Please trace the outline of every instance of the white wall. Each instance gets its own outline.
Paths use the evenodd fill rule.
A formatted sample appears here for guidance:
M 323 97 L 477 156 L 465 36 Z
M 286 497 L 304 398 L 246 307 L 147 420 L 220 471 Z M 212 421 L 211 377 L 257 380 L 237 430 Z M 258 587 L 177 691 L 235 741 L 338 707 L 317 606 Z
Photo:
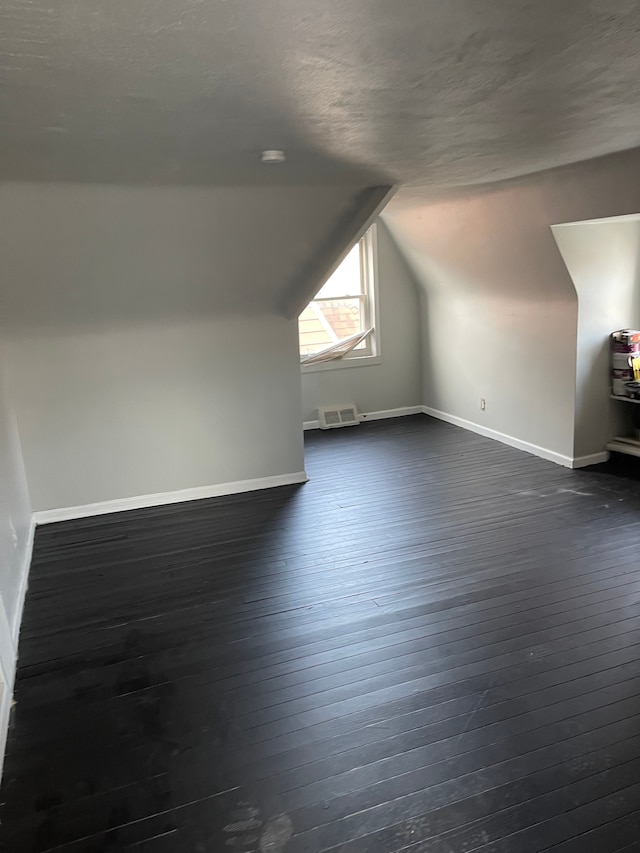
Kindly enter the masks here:
M 622 217 L 601 221 L 565 224 L 552 227 L 553 233 L 578 295 L 578 328 L 577 345 L 575 451 L 577 456 L 598 453 L 612 435 L 612 414 L 624 405 L 610 401 L 610 357 L 609 336 L 613 330 L 632 327 L 637 328 L 640 321 L 640 218 Z
M 384 223 L 379 221 L 377 227 L 378 290 L 380 326 L 379 333 L 381 358 L 378 363 L 365 363 L 351 368 L 346 360 L 340 363 L 341 367 L 316 370 L 307 368 L 302 373 L 303 421 L 317 420 L 317 407 L 341 402 L 356 402 L 359 412 L 372 412 L 421 405 L 419 291 L 411 273 Z
M 34 511 L 43 511 L 302 472 L 301 398 L 296 322 L 276 316 L 275 308 L 332 233 L 336 217 L 353 208 L 355 189 L 334 187 L 279 187 L 201 189 L 13 184 L 0 186 L 0 322 L 6 334 L 15 406 Z
M 406 211 L 390 221 L 408 242 L 407 251 L 424 287 L 422 304 L 424 405 L 434 409 L 562 455 L 572 456 L 574 403 L 576 296 L 550 232 L 539 223 L 540 211 L 530 199 L 519 199 L 510 191 L 460 201 L 443 203 L 406 218 Z M 486 399 L 486 411 L 481 414 L 480 399 Z
M 636 151 L 534 176 L 501 186 L 482 188 L 439 200 L 431 197 L 426 189 L 402 189 L 385 211 L 385 218 L 409 262 L 422 288 L 424 404 L 448 415 L 545 450 L 559 459 L 570 460 L 596 448 L 577 441 L 575 436 L 576 360 L 578 349 L 578 298 L 549 226 L 563 222 L 640 212 L 640 184 L 632 178 L 640 172 L 640 153 Z M 480 397 L 487 398 L 487 411 L 480 412 Z
M 17 427 L 11 402 L 5 368 L 4 348 L 0 341 L 0 774 L 4 755 L 17 655 L 18 636 L 31 555 L 33 530 L 31 510 Z
M 19 616 L 24 583 L 25 563 L 29 556 L 31 527 L 31 509 L 19 437 L 5 373 L 5 348 L 0 344 L 0 593 L 3 608 L 9 624 L 13 630 Z
M 9 350 L 17 413 L 34 512 L 304 471 L 295 322 L 272 316 L 233 317 L 169 324 L 115 327 L 105 330 L 34 331 L 11 337 Z

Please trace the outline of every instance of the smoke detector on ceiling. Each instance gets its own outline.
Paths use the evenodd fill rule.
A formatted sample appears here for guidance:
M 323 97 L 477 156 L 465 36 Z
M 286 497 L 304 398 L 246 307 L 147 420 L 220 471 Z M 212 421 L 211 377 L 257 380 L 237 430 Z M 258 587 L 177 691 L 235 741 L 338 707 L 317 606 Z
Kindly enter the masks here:
M 262 151 L 261 156 L 261 162 L 266 164 L 283 163 L 286 161 L 286 153 L 282 150 L 273 149 Z

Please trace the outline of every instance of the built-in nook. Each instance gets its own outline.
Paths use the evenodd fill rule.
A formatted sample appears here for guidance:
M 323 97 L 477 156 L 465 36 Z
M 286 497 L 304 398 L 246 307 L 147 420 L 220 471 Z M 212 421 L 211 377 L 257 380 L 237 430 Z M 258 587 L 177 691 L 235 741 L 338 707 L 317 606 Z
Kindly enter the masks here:
M 632 436 L 635 405 L 629 401 L 612 399 L 610 373 L 610 335 L 614 330 L 640 327 L 640 214 L 630 215 L 552 225 L 552 231 L 577 292 L 578 304 L 576 347 L 576 375 L 575 456 L 599 453 L 607 447 L 615 435 Z M 623 446 L 611 444 L 611 449 L 640 455 L 640 447 Z

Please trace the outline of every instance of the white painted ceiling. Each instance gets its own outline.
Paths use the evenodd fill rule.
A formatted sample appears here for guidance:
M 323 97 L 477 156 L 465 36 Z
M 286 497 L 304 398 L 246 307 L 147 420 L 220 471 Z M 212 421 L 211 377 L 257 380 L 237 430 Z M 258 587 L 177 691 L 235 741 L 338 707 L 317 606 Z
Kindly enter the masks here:
M 0 179 L 194 184 L 380 182 L 449 187 L 499 180 L 640 145 L 640 3 L 633 0 L 299 0 L 2 0 L 0 40 Z M 285 148 L 290 157 L 283 167 L 260 167 L 257 156 L 262 148 Z

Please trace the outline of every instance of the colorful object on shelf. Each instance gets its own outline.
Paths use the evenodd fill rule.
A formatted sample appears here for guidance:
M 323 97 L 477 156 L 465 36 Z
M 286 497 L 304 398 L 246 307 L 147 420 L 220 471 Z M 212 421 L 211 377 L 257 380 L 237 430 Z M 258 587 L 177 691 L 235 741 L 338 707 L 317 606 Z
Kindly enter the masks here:
M 632 383 L 640 381 L 640 330 L 624 329 L 612 333 L 610 338 L 611 344 L 611 392 L 616 396 L 638 399 L 640 396 Z
M 640 345 L 640 330 L 624 329 L 612 333 L 611 338 L 613 346 L 627 346 Z
M 620 370 L 627 371 L 631 369 L 629 359 L 635 355 L 640 355 L 640 350 L 634 350 L 636 351 L 624 352 L 612 352 L 611 357 L 611 366 L 613 371 Z

